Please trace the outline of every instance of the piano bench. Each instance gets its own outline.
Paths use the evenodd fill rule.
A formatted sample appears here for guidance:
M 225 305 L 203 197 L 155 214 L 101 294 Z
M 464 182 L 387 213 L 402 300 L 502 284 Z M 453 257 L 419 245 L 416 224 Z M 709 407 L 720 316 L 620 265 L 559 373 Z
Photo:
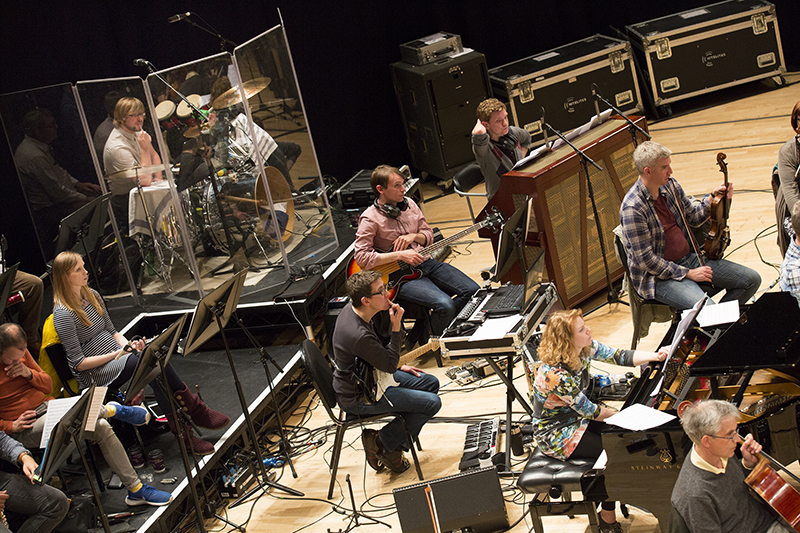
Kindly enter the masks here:
M 536 495 L 529 504 L 533 528 L 536 533 L 544 533 L 541 517 L 567 515 L 572 519 L 577 514 L 584 514 L 588 516 L 591 532 L 599 533 L 599 520 L 596 501 L 571 501 L 571 492 L 582 492 L 581 481 L 585 474 L 592 469 L 595 460 L 581 459 L 563 461 L 547 456 L 536 447 L 517 481 L 517 485 L 523 492 Z M 562 502 L 552 502 L 550 498 L 560 498 Z

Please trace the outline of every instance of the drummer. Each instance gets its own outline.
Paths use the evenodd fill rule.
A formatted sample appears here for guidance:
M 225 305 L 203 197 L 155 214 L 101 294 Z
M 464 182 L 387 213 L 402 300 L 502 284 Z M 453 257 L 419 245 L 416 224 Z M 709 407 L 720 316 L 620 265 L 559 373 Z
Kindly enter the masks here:
M 160 156 L 153 146 L 151 137 L 143 128 L 145 113 L 144 104 L 138 98 L 127 96 L 118 100 L 114 110 L 114 128 L 106 142 L 103 152 L 103 160 L 106 176 L 136 167 L 162 164 Z M 128 192 L 136 186 L 135 180 L 130 177 L 108 179 L 109 190 L 112 194 L 111 204 L 120 228 L 127 228 Z M 160 173 L 139 175 L 141 185 L 148 186 L 162 178 Z

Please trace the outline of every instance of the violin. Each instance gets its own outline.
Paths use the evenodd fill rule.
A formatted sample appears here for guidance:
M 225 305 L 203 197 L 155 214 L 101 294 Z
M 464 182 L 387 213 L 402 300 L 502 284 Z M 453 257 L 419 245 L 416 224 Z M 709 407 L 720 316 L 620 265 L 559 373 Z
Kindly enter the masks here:
M 728 174 L 725 153 L 719 152 L 717 155 L 717 163 L 724 176 L 725 191 L 713 197 L 710 206 L 710 214 L 711 228 L 707 233 L 705 242 L 703 248 L 703 253 L 707 259 L 715 260 L 722 258 L 725 250 L 731 242 L 730 235 L 730 230 L 727 221 L 729 214 L 730 204 L 731 200 L 727 197 L 728 181 Z

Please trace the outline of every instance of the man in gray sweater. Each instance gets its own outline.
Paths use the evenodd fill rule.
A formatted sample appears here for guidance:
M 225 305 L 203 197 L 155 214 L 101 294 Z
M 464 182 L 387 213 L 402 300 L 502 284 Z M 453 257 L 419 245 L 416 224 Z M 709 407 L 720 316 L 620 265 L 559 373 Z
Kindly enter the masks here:
M 718 400 L 699 401 L 687 410 L 682 419 L 682 426 L 693 443 L 693 447 L 683 464 L 671 496 L 671 503 L 693 533 L 723 533 L 737 531 L 757 533 L 786 533 L 790 531 L 770 513 L 765 504 L 752 495 L 744 481 L 748 473 L 758 462 L 757 454 L 763 449 L 749 433 L 742 441 L 737 432 L 739 412 L 733 404 Z M 734 458 L 737 442 L 741 442 L 741 461 Z

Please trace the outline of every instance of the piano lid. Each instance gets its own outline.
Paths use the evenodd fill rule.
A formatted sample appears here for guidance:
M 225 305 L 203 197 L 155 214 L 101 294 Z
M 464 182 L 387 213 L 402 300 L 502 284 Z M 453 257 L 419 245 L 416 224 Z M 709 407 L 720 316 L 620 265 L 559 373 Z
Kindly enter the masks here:
M 690 368 L 690 376 L 709 376 L 770 368 L 781 368 L 794 367 L 800 360 L 800 308 L 797 300 L 788 292 L 764 293 L 756 302 L 743 312 L 739 320 L 730 326 L 715 343 L 706 349 Z

